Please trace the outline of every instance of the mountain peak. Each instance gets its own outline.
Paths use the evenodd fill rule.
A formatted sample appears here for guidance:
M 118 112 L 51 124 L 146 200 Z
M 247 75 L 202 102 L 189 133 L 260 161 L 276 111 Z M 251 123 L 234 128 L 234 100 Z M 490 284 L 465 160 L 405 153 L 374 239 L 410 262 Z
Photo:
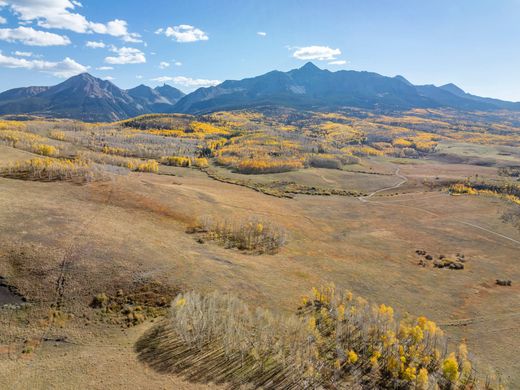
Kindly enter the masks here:
M 466 92 L 454 84 L 453 83 L 449 83 L 444 85 L 439 87 L 439 88 L 449 92 L 453 94 L 458 96 L 462 96 L 466 95 Z
M 299 69 L 302 70 L 309 72 L 310 71 L 320 71 L 322 70 L 313 63 L 309 61 Z

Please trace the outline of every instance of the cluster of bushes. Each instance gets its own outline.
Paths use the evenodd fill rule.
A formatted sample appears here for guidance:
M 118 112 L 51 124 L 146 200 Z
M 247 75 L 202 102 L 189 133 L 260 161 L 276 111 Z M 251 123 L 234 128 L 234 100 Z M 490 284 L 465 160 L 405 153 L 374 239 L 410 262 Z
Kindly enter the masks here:
M 443 332 L 431 321 L 424 317 L 396 320 L 392 307 L 371 305 L 362 298 L 354 298 L 349 291 L 339 292 L 332 286 L 313 290 L 312 295 L 305 298 L 295 315 L 280 315 L 264 309 L 252 309 L 242 301 L 232 296 L 216 293 L 204 296 L 193 292 L 176 296 L 167 320 L 143 336 L 136 345 L 140 359 L 162 371 L 179 373 L 199 380 L 230 384 L 237 387 L 244 385 L 269 389 L 341 388 L 368 389 L 460 389 L 493 388 L 490 383 L 480 384 L 477 379 L 465 344 L 461 344 L 455 351 L 449 351 Z
M 209 166 L 208 160 L 204 157 L 198 158 L 193 158 L 185 156 L 166 156 L 161 158 L 161 163 L 171 166 L 184 167 L 189 167 L 193 166 L 201 168 L 205 168 Z
M 271 158 L 248 158 L 244 159 L 236 157 L 222 156 L 218 156 L 215 161 L 217 164 L 233 168 L 236 172 L 244 174 L 256 174 L 279 173 L 296 170 L 304 168 L 304 165 L 302 159 L 286 160 Z
M 498 174 L 501 176 L 507 176 L 511 177 L 520 178 L 520 167 L 516 166 L 514 167 L 500 167 L 498 170 Z
M 126 168 L 132 171 L 143 172 L 158 173 L 159 167 L 159 163 L 154 160 L 148 160 L 144 161 L 139 159 L 133 158 L 129 158 L 116 155 L 107 154 L 89 151 L 79 153 L 80 159 L 91 161 L 96 163 L 117 166 Z
M 494 196 L 502 198 L 518 205 L 520 205 L 520 185 L 506 183 L 504 184 L 475 183 L 467 182 L 465 183 L 458 183 L 454 184 L 449 187 L 449 193 L 456 195 L 464 194 L 473 195 L 483 195 Z
M 205 239 L 218 241 L 227 247 L 257 253 L 274 253 L 280 249 L 286 243 L 286 233 L 284 229 L 266 220 L 253 217 L 243 220 L 234 221 L 226 220 L 215 220 L 209 217 L 200 218 L 194 227 L 187 231 L 201 234 Z
M 333 156 L 326 155 L 322 155 L 316 154 L 318 155 L 312 155 L 307 158 L 307 162 L 309 166 L 318 168 L 335 169 L 342 169 L 342 162 L 337 157 Z
M 0 170 L 0 175 L 6 177 L 29 180 L 48 181 L 59 181 L 70 180 L 80 183 L 92 181 L 100 177 L 99 173 L 91 165 L 88 161 L 78 159 L 74 160 L 66 159 L 42 158 L 36 158 L 29 160 L 10 164 Z
M 54 157 L 58 156 L 60 153 L 59 149 L 55 146 L 46 143 L 47 139 L 39 135 L 23 131 L 13 130 L 0 130 L 0 142 L 12 147 L 45 156 Z

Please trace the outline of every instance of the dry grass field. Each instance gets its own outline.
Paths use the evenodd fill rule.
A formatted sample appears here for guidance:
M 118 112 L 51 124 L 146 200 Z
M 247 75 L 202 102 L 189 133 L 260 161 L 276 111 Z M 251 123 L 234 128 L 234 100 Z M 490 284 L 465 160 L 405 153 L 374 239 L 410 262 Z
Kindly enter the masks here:
M 348 116 L 320 118 L 308 114 L 293 123 L 282 115 L 266 120 L 252 114 L 221 113 L 207 120 L 210 125 L 188 124 L 184 117 L 162 127 L 154 122 L 155 135 L 147 129 L 124 128 L 122 139 L 114 125 L 89 129 L 67 123 L 27 124 L 17 142 L 12 141 L 14 134 L 0 131 L 0 165 L 16 172 L 25 160 L 39 158 L 29 134 L 59 149 L 58 159 L 76 158 L 83 153 L 98 153 L 87 162 L 96 173 L 89 181 L 25 179 L 6 174 L 0 177 L 0 277 L 10 289 L 4 303 L 16 292 L 28 302 L 0 307 L 0 382 L 13 389 L 74 388 L 81 382 L 85 388 L 210 388 L 218 385 L 195 383 L 171 374 L 160 373 L 139 360 L 134 346 L 138 339 L 164 316 L 172 299 L 181 291 L 229 291 L 254 307 L 267 308 L 277 313 L 290 313 L 311 288 L 332 282 L 374 303 L 390 305 L 401 315 L 426 316 L 443 328 L 452 346 L 465 339 L 478 374 L 494 369 L 508 389 L 520 387 L 520 288 L 518 204 L 499 193 L 454 196 L 447 191 L 451 183 L 474 181 L 515 184 L 516 178 L 499 175 L 498 167 L 520 166 L 520 157 L 515 149 L 504 147 L 507 136 L 491 127 L 479 134 L 481 115 L 467 116 L 464 131 L 450 125 L 451 113 L 429 112 L 394 118 L 385 116 L 369 119 Z M 203 218 L 243 222 L 252 217 L 274 224 L 286 233 L 286 244 L 271 254 L 244 251 L 187 231 Z M 303 166 L 281 172 L 240 172 L 240 161 L 266 159 L 266 166 L 276 166 L 282 161 L 301 161 Z M 166 165 L 136 170 L 134 159 L 140 164 L 172 155 L 193 159 L 190 167 Z M 358 142 L 359 138 L 380 136 L 385 131 L 414 144 L 413 158 L 407 158 L 393 140 Z M 333 169 L 308 165 L 309 155 L 323 154 L 342 163 Z M 463 269 L 438 268 L 439 257 L 462 259 Z M 520 129 L 510 120 L 509 139 L 512 146 L 520 140 Z M 207 158 L 210 167 L 196 166 L 195 158 Z M 511 287 L 496 285 L 496 279 L 512 281 Z M 317 138 L 317 127 L 326 133 Z

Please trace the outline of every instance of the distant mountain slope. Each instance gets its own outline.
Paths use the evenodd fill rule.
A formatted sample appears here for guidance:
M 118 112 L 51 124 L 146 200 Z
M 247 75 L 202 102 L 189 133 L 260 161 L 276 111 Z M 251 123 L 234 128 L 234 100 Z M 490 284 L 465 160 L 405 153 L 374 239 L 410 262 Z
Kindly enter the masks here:
M 172 87 L 165 86 L 161 87 L 167 96 L 163 96 L 160 92 L 145 86 L 140 86 L 128 91 L 122 90 L 109 81 L 96 78 L 86 73 L 84 73 L 73 77 L 53 87 L 33 87 L 13 89 L 0 94 L 0 114 L 34 114 L 47 116 L 78 119 L 86 121 L 115 121 L 147 113 L 171 111 L 172 107 L 178 101 L 171 96 L 183 96 L 182 92 Z
M 144 85 L 140 85 L 132 89 L 127 90 L 127 93 L 145 109 L 147 109 L 151 112 L 156 113 L 166 113 L 171 111 L 173 105 L 185 95 L 183 92 L 173 87 L 166 85 L 153 89 Z
M 426 86 L 415 86 L 401 76 L 387 77 L 372 72 L 344 71 L 332 72 L 320 69 L 310 62 L 302 67 L 286 72 L 273 71 L 263 75 L 238 81 L 226 81 L 214 87 L 201 88 L 181 99 L 174 107 L 174 111 L 186 113 L 201 113 L 213 111 L 268 105 L 279 105 L 296 108 L 313 109 L 333 109 L 345 106 L 373 109 L 392 109 L 401 110 L 413 108 L 424 108 L 447 107 L 468 110 L 482 110 L 507 109 L 520 110 L 520 103 L 503 102 L 498 100 L 475 97 L 466 93 L 452 84 L 444 87 Z
M 270 106 L 277 106 L 309 110 L 332 110 L 344 107 L 357 107 L 366 109 L 403 110 L 414 108 L 449 108 L 472 111 L 481 110 L 520 110 L 520 103 L 510 102 L 468 94 L 454 84 L 448 84 L 438 87 L 431 85 L 414 85 L 401 76 L 389 77 L 370 72 L 348 71 L 343 70 L 335 72 L 320 69 L 310 62 L 300 68 L 286 72 L 274 71 L 255 77 L 236 81 L 228 80 L 214 87 L 200 88 L 187 95 L 172 86 L 164 85 L 153 89 L 144 85 L 127 90 L 122 90 L 109 81 L 98 79 L 86 73 L 75 76 L 53 87 L 33 87 L 13 89 L 0 94 L 0 114 L 29 114 L 78 119 L 86 121 L 114 121 L 149 113 L 171 113 L 175 112 L 195 114 L 215 111 Z

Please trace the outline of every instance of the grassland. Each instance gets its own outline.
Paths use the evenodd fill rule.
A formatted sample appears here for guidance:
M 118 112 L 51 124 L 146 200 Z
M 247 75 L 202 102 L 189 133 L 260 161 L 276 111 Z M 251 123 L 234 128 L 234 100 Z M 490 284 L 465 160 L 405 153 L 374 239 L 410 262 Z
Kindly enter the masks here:
M 79 380 L 90 388 L 148 387 L 205 388 L 218 385 L 194 383 L 176 375 L 160 373 L 138 360 L 135 342 L 165 316 L 169 302 L 181 291 L 226 291 L 238 296 L 247 304 L 287 316 L 311 288 L 332 282 L 374 303 L 390 305 L 402 315 L 427 316 L 444 330 L 452 347 L 465 340 L 478 374 L 492 367 L 510 389 L 520 386 L 519 336 L 520 296 L 518 258 L 520 232 L 516 218 L 518 205 L 506 197 L 486 193 L 450 196 L 449 187 L 457 184 L 516 185 L 515 167 L 519 166 L 520 119 L 510 114 L 459 113 L 443 111 L 414 111 L 397 115 L 384 115 L 357 111 L 325 114 L 275 110 L 260 112 L 226 112 L 203 116 L 147 116 L 120 123 L 91 125 L 64 121 L 1 122 L 0 129 L 0 195 L 0 274 L 29 304 L 0 309 L 0 381 L 16 388 L 73 387 Z M 257 253 L 185 232 L 202 217 L 217 221 L 263 221 L 284 232 L 284 244 L 275 251 Z M 34 159 L 51 159 L 58 168 L 81 160 L 81 175 L 95 180 L 72 180 L 79 175 L 63 174 L 64 180 L 49 180 L 43 175 L 13 175 L 14 169 Z M 464 254 L 463 270 L 433 267 L 441 255 L 452 260 Z M 497 286 L 496 279 L 512 280 L 512 286 Z M 71 368 L 70 359 L 80 361 Z

